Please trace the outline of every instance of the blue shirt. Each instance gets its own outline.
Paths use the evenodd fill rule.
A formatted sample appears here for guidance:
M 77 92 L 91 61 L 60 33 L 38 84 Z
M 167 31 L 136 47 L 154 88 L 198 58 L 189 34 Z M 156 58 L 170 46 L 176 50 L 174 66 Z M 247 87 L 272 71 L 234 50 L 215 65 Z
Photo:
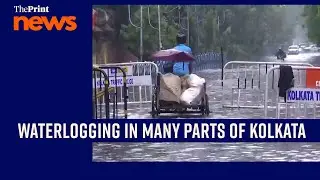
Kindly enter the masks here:
M 189 74 L 189 64 L 191 63 L 187 62 L 178 62 L 174 64 L 173 69 L 173 73 L 180 76 L 185 76 L 183 75 Z M 183 44 L 180 44 L 175 47 L 174 48 L 174 49 L 185 52 L 191 54 L 192 52 L 191 48 Z

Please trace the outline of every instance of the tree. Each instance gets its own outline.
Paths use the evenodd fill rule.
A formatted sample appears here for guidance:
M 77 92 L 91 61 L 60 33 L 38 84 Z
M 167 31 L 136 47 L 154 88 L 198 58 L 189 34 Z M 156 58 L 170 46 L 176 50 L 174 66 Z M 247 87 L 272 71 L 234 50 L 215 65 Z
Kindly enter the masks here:
M 302 7 L 290 6 L 276 6 L 246 5 L 234 6 L 230 5 L 226 6 L 210 5 L 205 6 L 185 5 L 181 6 L 161 5 L 161 15 L 160 19 L 161 29 L 161 40 L 164 48 L 172 48 L 175 44 L 175 37 L 178 32 L 183 32 L 188 34 L 186 30 L 189 23 L 189 44 L 192 48 L 195 54 L 210 51 L 218 51 L 222 45 L 229 56 L 242 59 L 261 54 L 265 52 L 266 47 L 273 47 L 293 39 L 294 35 L 294 27 L 296 24 L 296 19 L 299 15 L 297 9 Z M 128 6 L 101 6 L 98 8 L 109 9 L 115 11 L 113 18 L 113 35 L 110 41 L 117 42 L 121 41 L 129 50 L 139 57 L 140 49 L 140 29 L 132 25 L 128 20 Z M 142 6 L 143 8 L 143 24 L 142 28 L 143 32 L 143 52 L 145 59 L 153 52 L 159 49 L 159 45 L 158 30 L 153 28 L 149 24 L 149 20 L 153 27 L 158 28 L 158 21 L 157 6 Z M 140 26 L 140 6 L 131 6 L 131 19 L 135 25 Z M 320 31 L 319 30 L 309 34 L 313 37 L 317 35 Z M 150 16 L 148 16 L 148 7 L 150 8 Z M 312 27 L 315 29 L 319 27 Z
M 308 29 L 308 36 L 310 40 L 318 44 L 320 44 L 320 6 L 310 5 L 309 6 L 305 6 L 303 15 L 306 19 L 306 26 Z

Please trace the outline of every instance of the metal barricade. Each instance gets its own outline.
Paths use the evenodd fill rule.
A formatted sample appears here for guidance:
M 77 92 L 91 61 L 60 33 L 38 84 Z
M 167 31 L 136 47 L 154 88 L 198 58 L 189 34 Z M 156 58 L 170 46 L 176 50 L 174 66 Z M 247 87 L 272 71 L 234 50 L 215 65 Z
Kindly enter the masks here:
M 262 95 L 264 92 L 264 88 L 265 78 L 267 73 L 269 69 L 279 65 L 304 66 L 312 67 L 312 65 L 308 63 L 302 63 L 280 62 L 263 62 L 241 61 L 230 61 L 224 65 L 223 69 L 222 98 L 222 106 L 229 108 L 256 108 L 260 109 L 264 108 L 264 99 Z M 272 89 L 276 88 L 274 81 L 275 82 L 276 77 L 274 73 L 272 73 Z
M 93 104 L 93 119 L 96 119 L 109 118 L 109 99 L 108 82 L 108 78 L 106 73 L 102 70 L 94 67 L 93 70 L 93 81 L 95 82 L 99 81 L 101 82 L 106 81 L 103 83 L 94 83 L 93 86 L 93 100 L 92 98 Z M 100 102 L 107 102 L 103 105 L 105 106 L 98 105 L 102 103 Z
M 264 118 L 278 118 L 276 119 L 284 118 L 304 118 L 302 119 L 310 118 L 314 119 L 316 118 L 320 118 L 320 67 L 293 66 L 292 69 L 294 73 L 294 87 L 287 91 L 287 96 L 293 96 L 297 101 L 286 101 L 281 97 L 279 97 L 279 92 L 278 88 L 271 90 L 270 87 L 271 86 L 269 78 L 272 74 L 279 74 L 280 67 L 278 66 L 272 68 L 268 70 L 266 77 L 265 92 L 264 97 L 266 100 L 264 106 Z M 310 88 L 310 80 L 311 80 L 314 86 Z M 310 74 L 311 70 L 315 73 Z M 301 95 L 304 97 L 299 97 Z
M 159 71 L 158 67 L 155 63 L 151 62 L 132 62 L 128 63 L 122 63 L 104 64 L 96 65 L 102 69 L 114 67 L 121 67 L 125 71 L 127 78 L 127 88 L 126 95 L 128 96 L 127 103 L 130 104 L 136 104 L 151 103 L 153 91 L 153 87 L 156 81 L 156 75 Z M 116 88 L 120 92 L 124 92 L 122 84 Z M 123 101 L 124 97 L 124 93 L 120 93 L 118 99 Z M 118 101 L 117 104 L 122 105 L 125 103 L 122 101 Z
M 125 72 L 122 68 L 118 67 L 104 67 L 100 68 L 94 68 L 93 75 L 93 102 L 94 118 L 99 119 L 111 119 L 109 118 L 118 119 L 123 118 L 127 119 L 128 116 L 127 111 L 127 103 L 128 99 L 127 90 L 127 77 Z M 119 100 L 123 103 L 123 108 L 119 108 L 118 105 Z M 121 85 L 121 91 L 118 90 Z M 123 96 L 119 96 L 119 92 L 121 95 Z
M 221 49 L 221 52 L 217 53 L 218 52 L 208 52 L 195 55 L 195 59 L 196 59 L 192 67 L 193 67 L 193 72 L 196 72 L 209 69 L 222 69 L 224 60 L 226 61 L 226 56 L 225 58 L 224 56 L 223 58 L 223 53 Z

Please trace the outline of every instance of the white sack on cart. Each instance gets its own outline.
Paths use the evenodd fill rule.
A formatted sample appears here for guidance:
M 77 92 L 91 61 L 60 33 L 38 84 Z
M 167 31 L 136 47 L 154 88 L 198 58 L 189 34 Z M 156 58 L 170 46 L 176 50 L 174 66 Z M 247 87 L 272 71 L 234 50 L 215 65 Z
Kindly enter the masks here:
M 187 82 L 189 86 L 190 87 L 194 87 L 203 86 L 205 82 L 205 79 L 198 76 L 194 74 L 190 74 L 187 80 Z
M 197 105 L 200 103 L 202 95 L 203 88 L 205 81 L 205 79 L 201 78 L 198 76 L 194 74 L 191 74 L 187 80 L 189 87 L 189 88 L 184 91 L 180 97 L 180 102 L 185 105 Z
M 185 105 L 198 105 L 200 103 L 201 99 L 201 93 L 203 86 L 199 86 L 197 87 L 191 87 L 184 91 L 180 97 L 180 102 Z

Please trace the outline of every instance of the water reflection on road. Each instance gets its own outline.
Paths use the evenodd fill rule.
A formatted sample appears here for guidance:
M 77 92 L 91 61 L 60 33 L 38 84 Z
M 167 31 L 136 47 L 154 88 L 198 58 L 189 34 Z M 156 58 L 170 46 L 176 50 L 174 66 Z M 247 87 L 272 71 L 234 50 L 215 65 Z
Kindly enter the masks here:
M 247 161 L 320 161 L 320 143 L 262 143 L 95 143 L 93 147 L 93 160 L 98 162 L 121 161 L 202 161 Z

